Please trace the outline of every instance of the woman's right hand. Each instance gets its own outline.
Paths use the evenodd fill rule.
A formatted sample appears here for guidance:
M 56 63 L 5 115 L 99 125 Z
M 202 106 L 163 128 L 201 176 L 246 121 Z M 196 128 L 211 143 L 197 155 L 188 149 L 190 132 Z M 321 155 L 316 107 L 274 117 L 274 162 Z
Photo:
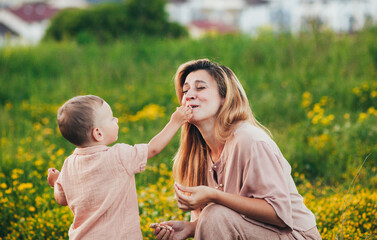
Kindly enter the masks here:
M 168 222 L 163 222 L 159 224 L 162 226 L 166 225 L 169 226 L 174 230 L 169 230 L 158 226 L 154 228 L 154 232 L 153 233 L 156 237 L 156 239 L 161 240 L 183 240 L 189 237 L 193 237 L 195 232 L 196 222 L 174 221 L 166 221 Z

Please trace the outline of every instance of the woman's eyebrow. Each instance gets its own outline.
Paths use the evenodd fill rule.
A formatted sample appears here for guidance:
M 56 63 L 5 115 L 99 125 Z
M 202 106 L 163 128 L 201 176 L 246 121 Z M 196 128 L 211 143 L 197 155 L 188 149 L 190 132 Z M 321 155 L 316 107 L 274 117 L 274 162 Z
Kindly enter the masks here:
M 209 85 L 208 84 L 206 81 L 202 80 L 194 80 L 194 84 L 196 85 L 201 84 Z M 185 82 L 182 87 L 183 88 L 186 86 L 190 87 L 189 83 Z
M 209 84 L 205 81 L 203 80 L 194 80 L 194 83 L 197 84 L 201 83 L 205 84 Z M 189 83 L 188 82 L 184 82 L 183 86 L 189 86 Z
M 195 80 L 195 84 L 201 83 L 206 84 L 207 84 L 207 82 L 203 80 Z

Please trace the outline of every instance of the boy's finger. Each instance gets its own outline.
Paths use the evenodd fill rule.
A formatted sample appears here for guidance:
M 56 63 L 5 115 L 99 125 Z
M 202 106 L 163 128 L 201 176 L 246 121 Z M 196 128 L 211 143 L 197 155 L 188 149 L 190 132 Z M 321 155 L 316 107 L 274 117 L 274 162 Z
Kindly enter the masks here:
M 150 228 L 154 228 L 154 229 L 160 226 L 160 224 L 158 223 L 153 223 L 149 225 Z

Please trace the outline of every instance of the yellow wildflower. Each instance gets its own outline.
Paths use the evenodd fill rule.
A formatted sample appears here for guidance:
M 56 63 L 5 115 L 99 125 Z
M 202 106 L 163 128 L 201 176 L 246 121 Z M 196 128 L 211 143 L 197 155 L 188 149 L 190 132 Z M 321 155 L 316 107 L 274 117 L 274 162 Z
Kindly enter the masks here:
M 147 119 L 154 120 L 158 118 L 159 117 L 163 117 L 164 115 L 165 108 L 155 104 L 151 104 L 146 106 L 145 107 L 134 115 L 130 115 L 129 118 L 129 120 L 134 122 L 143 119 Z
M 310 106 L 311 102 L 312 101 L 307 100 L 303 100 L 301 105 L 303 105 L 301 106 L 305 108 L 309 106 Z
M 36 123 L 33 125 L 33 129 L 36 131 L 40 130 L 42 126 L 40 123 Z
M 22 190 L 33 188 L 33 184 L 31 183 L 22 183 L 18 186 L 18 190 L 20 191 L 24 191 Z
M 309 111 L 307 114 L 308 119 L 309 118 L 312 118 L 314 115 L 313 111 Z
M 12 173 L 11 176 L 12 179 L 16 179 L 20 176 L 16 173 Z
M 328 97 L 327 96 L 323 96 L 320 101 L 320 105 L 325 106 L 326 105 L 328 101 Z
M 376 109 L 374 107 L 370 107 L 367 111 L 367 113 L 372 115 L 376 113 Z
M 314 125 L 318 124 L 319 120 L 320 122 L 321 116 L 320 115 L 316 115 L 312 118 L 312 122 Z
M 36 160 L 34 163 L 35 166 L 40 166 L 45 162 L 42 160 Z
M 122 133 L 125 133 L 129 132 L 129 128 L 125 127 L 122 127 L 121 130 Z
M 43 129 L 43 130 L 42 134 L 45 135 L 49 135 L 53 134 L 53 130 L 50 128 L 47 128 Z
M 369 115 L 363 112 L 359 114 L 358 122 L 363 122 L 361 121 L 365 120 L 368 116 Z
M 362 95 L 361 94 L 361 92 L 359 88 L 357 87 L 356 87 L 352 89 L 353 93 L 358 96 Z
M 48 124 L 49 120 L 48 118 L 42 118 L 42 120 L 41 120 L 44 125 Z
M 302 95 L 302 107 L 306 108 L 306 107 L 310 106 L 310 105 L 312 101 L 312 97 L 311 93 L 306 91 L 306 93 L 305 91 Z
M 62 148 L 60 148 L 56 153 L 57 156 L 60 156 L 64 154 L 65 152 L 66 151 Z
M 313 111 L 316 113 L 320 113 L 322 108 L 321 107 L 319 103 L 315 103 L 317 104 L 314 104 Z
M 13 106 L 11 102 L 7 101 L 5 104 L 5 109 L 8 110 L 12 109 Z

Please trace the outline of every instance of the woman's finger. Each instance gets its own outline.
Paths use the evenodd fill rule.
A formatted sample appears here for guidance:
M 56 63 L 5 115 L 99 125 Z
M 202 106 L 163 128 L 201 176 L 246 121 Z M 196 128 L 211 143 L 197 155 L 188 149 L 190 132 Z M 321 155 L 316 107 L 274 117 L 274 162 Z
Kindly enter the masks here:
M 187 201 L 189 200 L 189 196 L 188 196 L 185 194 L 175 185 L 174 188 L 175 192 L 177 196 L 180 200 Z
M 153 233 L 156 237 L 157 236 L 161 229 L 160 227 L 155 227 Z
M 190 208 L 189 205 L 186 205 L 178 202 L 178 205 L 179 209 L 183 210 L 184 211 L 188 211 L 192 210 L 191 206 Z
M 174 229 L 170 234 L 169 240 L 173 240 L 174 233 Z
M 171 234 L 170 230 L 166 230 L 166 232 L 163 237 L 162 240 L 168 240 L 170 238 L 170 234 Z
M 160 228 L 160 230 L 158 234 L 156 235 L 156 239 L 161 240 L 162 240 L 167 231 L 166 229 Z M 156 229 L 157 231 L 157 228 Z
M 175 183 L 174 185 L 181 191 L 184 192 L 189 193 L 193 192 L 194 189 L 192 187 L 188 187 L 180 185 L 179 183 Z

